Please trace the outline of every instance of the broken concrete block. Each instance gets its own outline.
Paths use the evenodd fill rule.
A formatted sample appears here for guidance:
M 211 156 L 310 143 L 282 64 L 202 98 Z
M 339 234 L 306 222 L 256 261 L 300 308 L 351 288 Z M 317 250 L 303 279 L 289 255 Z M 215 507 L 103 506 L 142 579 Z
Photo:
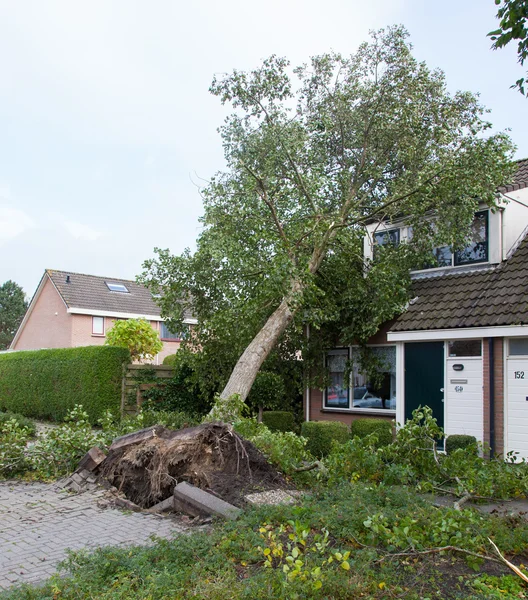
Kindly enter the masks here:
M 174 511 L 174 496 L 170 496 L 170 497 L 155 505 L 148 509 L 151 512 L 158 513 L 169 512 Z
M 254 505 L 268 505 L 291 504 L 296 503 L 296 498 L 290 493 L 281 489 L 271 490 L 250 494 L 245 496 L 245 500 Z
M 195 516 L 208 515 L 213 515 L 222 517 L 226 519 L 236 519 L 242 511 L 238 508 L 200 489 L 185 482 L 181 482 L 175 487 L 174 492 L 175 508 L 182 511 Z
M 81 460 L 76 471 L 78 472 L 82 469 L 89 471 L 94 471 L 104 460 L 106 456 L 99 448 L 94 446 L 89 450 Z
M 162 426 L 156 425 L 151 427 L 124 435 L 115 439 L 110 447 L 109 451 L 113 451 L 126 446 L 132 445 L 145 440 L 149 439 L 153 437 L 157 437 L 158 431 L 164 429 Z

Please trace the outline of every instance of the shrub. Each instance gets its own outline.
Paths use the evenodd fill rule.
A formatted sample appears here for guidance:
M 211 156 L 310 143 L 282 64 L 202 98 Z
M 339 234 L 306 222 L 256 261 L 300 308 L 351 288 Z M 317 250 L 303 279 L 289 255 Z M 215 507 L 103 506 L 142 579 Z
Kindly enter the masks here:
M 261 416 L 263 410 L 276 410 L 284 408 L 285 388 L 283 380 L 281 376 L 273 372 L 261 371 L 257 375 L 250 392 L 246 401 L 248 405 L 253 412 L 258 412 Z
M 294 414 L 286 411 L 267 411 L 263 413 L 262 422 L 272 431 L 280 431 L 284 432 L 289 431 L 295 431 L 296 429 Z
M 7 421 L 14 420 L 17 422 L 20 427 L 24 427 L 32 438 L 36 433 L 36 425 L 34 421 L 20 414 L 15 413 L 8 411 L 6 412 L 0 412 L 0 429 Z
M 199 424 L 199 420 L 196 415 L 193 415 L 185 412 L 177 411 L 165 411 L 145 410 L 143 413 L 143 420 L 142 427 L 149 427 L 155 425 L 163 425 L 167 428 L 177 430 L 186 427 L 191 427 Z
M 107 334 L 105 344 L 114 347 L 120 347 L 128 349 L 132 360 L 150 360 L 162 350 L 163 346 L 158 332 L 154 330 L 148 321 L 140 318 L 140 319 L 117 320 Z
M 26 447 L 30 437 L 28 429 L 20 425 L 15 419 L 12 419 L 0 424 L 0 477 L 6 477 L 15 475 L 22 472 L 27 468 L 28 464 L 26 456 Z
M 393 439 L 392 428 L 392 422 L 379 419 L 369 418 L 354 420 L 351 425 L 351 436 L 352 438 L 356 437 L 363 438 L 375 432 L 379 442 L 375 445 L 379 447 L 391 444 Z
M 478 448 L 477 440 L 474 436 L 468 435 L 455 434 L 447 437 L 445 444 L 445 449 L 448 454 L 459 448 L 463 448 L 474 447 L 477 454 Z
M 349 439 L 349 430 L 347 424 L 337 421 L 311 421 L 302 423 L 301 431 L 301 435 L 307 439 L 307 449 L 313 456 L 320 457 L 326 456 L 331 451 L 333 441 L 341 444 L 346 443 Z
M 82 404 L 89 417 L 90 422 L 94 423 L 109 409 L 117 412 L 120 407 L 123 370 L 123 365 L 129 362 L 130 356 L 128 349 L 102 346 L 17 352 L 0 355 L 0 410 L 17 412 L 27 417 L 62 421 L 76 404 Z
M 296 475 L 295 468 L 301 466 L 303 462 L 312 460 L 312 457 L 307 450 L 307 440 L 289 431 L 287 432 L 270 431 L 263 423 L 258 423 L 255 418 L 242 418 L 235 423 L 234 427 L 237 432 L 251 442 L 267 457 L 270 462 L 287 475 Z M 311 477 L 310 473 L 297 473 L 300 479 L 303 475 Z
M 162 364 L 168 366 L 175 366 L 177 358 L 177 353 L 175 353 L 169 355 L 165 357 Z

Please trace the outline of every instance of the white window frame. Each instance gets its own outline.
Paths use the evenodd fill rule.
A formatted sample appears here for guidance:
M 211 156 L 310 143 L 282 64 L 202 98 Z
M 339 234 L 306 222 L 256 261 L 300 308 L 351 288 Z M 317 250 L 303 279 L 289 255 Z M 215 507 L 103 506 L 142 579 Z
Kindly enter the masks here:
M 101 316 L 92 316 L 92 334 L 93 336 L 104 337 L 105 335 L 105 317 Z M 102 331 L 96 331 L 96 327 L 95 326 L 96 320 L 100 320 L 102 323 Z

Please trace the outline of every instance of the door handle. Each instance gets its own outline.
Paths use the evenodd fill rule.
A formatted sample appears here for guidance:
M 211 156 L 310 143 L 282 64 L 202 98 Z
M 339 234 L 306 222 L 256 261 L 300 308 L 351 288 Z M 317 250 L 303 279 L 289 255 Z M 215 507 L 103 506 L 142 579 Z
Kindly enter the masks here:
M 440 392 L 444 393 L 444 388 L 440 388 Z

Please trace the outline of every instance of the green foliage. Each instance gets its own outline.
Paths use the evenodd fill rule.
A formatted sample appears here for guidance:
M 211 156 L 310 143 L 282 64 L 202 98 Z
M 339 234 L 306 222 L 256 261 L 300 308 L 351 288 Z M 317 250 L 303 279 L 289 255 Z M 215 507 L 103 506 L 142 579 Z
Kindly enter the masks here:
M 518 61 L 522 67 L 528 55 L 528 0 L 495 0 L 495 4 L 499 7 L 497 14 L 501 27 L 487 34 L 494 42 L 492 46 L 495 49 L 502 48 L 512 41 L 517 41 L 517 49 Z M 522 94 L 525 95 L 525 78 L 521 78 L 511 87 L 517 87 Z
M 14 420 L 22 427 L 26 428 L 28 431 L 30 436 L 33 437 L 36 433 L 37 428 L 34 421 L 20 414 L 15 413 L 9 411 L 5 412 L 0 412 L 0 427 L 5 423 L 10 420 Z
M 312 421 L 308 422 L 303 422 L 301 428 L 301 435 L 308 439 L 307 448 L 312 455 L 318 457 L 323 457 L 330 453 L 333 443 L 344 444 L 349 440 L 349 430 L 347 424 L 337 421 Z
M 23 290 L 18 284 L 8 279 L 4 284 L 0 286 L 0 351 L 8 348 L 12 341 L 28 307 Z
M 37 472 L 40 477 L 47 478 L 53 478 L 70 473 L 76 469 L 79 461 L 89 449 L 95 446 L 106 447 L 104 432 L 93 430 L 89 418 L 88 413 L 84 411 L 82 406 L 76 405 L 72 411 L 66 416 L 65 421 L 59 427 L 51 429 L 45 433 L 38 436 L 37 441 L 28 448 L 28 462 L 33 470 Z
M 356 437 L 363 438 L 373 433 L 377 434 L 379 446 L 391 444 L 393 440 L 393 433 L 392 431 L 393 425 L 392 421 L 387 421 L 379 419 L 369 418 L 361 418 L 353 421 L 351 425 L 351 436 L 352 438 Z
M 388 485 L 414 485 L 419 491 L 432 491 L 439 488 L 461 497 L 466 495 L 502 499 L 528 496 L 528 464 L 524 461 L 516 462 L 515 455 L 489 460 L 475 452 L 475 444 L 456 449 L 445 455 L 437 451 L 437 444 L 443 437 L 443 432 L 438 426 L 429 407 L 415 409 L 412 417 L 397 432 L 396 438 L 392 444 L 380 447 L 377 434 L 373 433 L 362 439 L 356 437 L 346 445 L 334 447 L 324 462 L 327 469 L 329 482 L 335 484 L 341 481 L 360 481 L 382 483 Z
M 9 353 L 0 355 L 0 410 L 16 412 L 32 418 L 61 421 L 76 404 L 82 404 L 89 416 L 90 422 L 95 423 L 107 409 L 116 411 L 120 408 L 123 365 L 130 361 L 130 354 L 126 349 L 101 346 L 90 346 L 77 348 L 55 349 Z
M 445 441 L 445 449 L 448 454 L 459 448 L 464 448 L 473 447 L 476 453 L 478 453 L 478 447 L 477 440 L 474 436 L 468 435 L 463 435 L 455 434 L 447 437 Z
M 249 407 L 255 412 L 262 408 L 265 410 L 279 410 L 285 407 L 285 388 L 283 380 L 280 375 L 272 372 L 260 371 L 256 377 L 250 392 L 246 401 Z
M 166 356 L 165 357 L 162 364 L 168 366 L 175 366 L 176 362 L 178 358 L 178 353 L 174 353 Z
M 195 368 L 196 358 L 189 350 L 180 350 L 176 354 L 166 357 L 171 359 L 168 364 L 174 368 L 173 378 L 159 382 L 159 385 L 143 392 L 144 404 L 144 409 L 150 409 L 168 411 L 181 411 L 191 414 L 204 415 L 212 408 L 213 398 L 204 393 L 197 381 Z
M 285 432 L 277 431 L 272 431 L 262 423 L 258 423 L 256 419 L 253 418 L 239 419 L 234 425 L 235 429 L 240 435 L 253 443 L 268 459 L 273 464 L 283 473 L 291 476 L 295 475 L 300 480 L 307 480 L 306 474 L 297 474 L 295 470 L 297 467 L 302 466 L 303 462 L 311 461 L 312 457 L 310 453 L 307 449 L 307 440 L 301 436 L 299 436 L 290 431 Z
M 153 329 L 148 321 L 144 319 L 117 320 L 111 329 L 107 332 L 105 344 L 109 346 L 119 347 L 129 349 L 131 360 L 150 360 L 163 349 L 163 345 L 159 337 L 159 333 Z
M 31 435 L 29 430 L 20 424 L 16 419 L 13 418 L 0 424 L 0 478 L 4 477 L 8 477 L 22 473 L 27 469 L 28 463 L 26 456 L 26 447 Z
M 280 431 L 285 432 L 290 431 L 295 432 L 297 428 L 295 422 L 294 414 L 286 411 L 264 411 L 262 421 L 271 431 Z
M 142 410 L 142 427 L 149 427 L 157 424 L 166 426 L 167 428 L 176 430 L 187 427 L 191 427 L 199 424 L 199 419 L 196 414 L 188 413 L 182 411 L 148 410 Z
M 158 539 L 150 546 L 127 548 L 108 547 L 89 552 L 71 553 L 63 567 L 69 571 L 67 577 L 62 573 L 43 585 L 0 593 L 2 600 L 34 600 L 48 598 L 67 600 L 129 600 L 173 598 L 210 598 L 216 600 L 267 599 L 288 600 L 295 598 L 345 600 L 356 598 L 421 600 L 427 598 L 447 598 L 462 600 L 481 598 L 519 598 L 524 590 L 512 576 L 492 577 L 482 572 L 473 575 L 464 567 L 462 554 L 444 553 L 434 562 L 412 554 L 413 550 L 429 550 L 449 539 L 463 549 L 489 553 L 488 535 L 507 554 L 523 553 L 528 543 L 528 523 L 523 519 L 516 520 L 434 507 L 419 497 L 414 491 L 397 488 L 343 484 L 305 495 L 299 505 L 249 509 L 235 522 L 217 523 L 214 528 L 171 539 Z M 391 556 L 391 548 L 411 553 L 408 559 Z
M 210 412 L 203 419 L 204 422 L 220 421 L 227 423 L 234 423 L 238 421 L 246 415 L 248 407 L 238 394 L 234 394 L 224 400 L 218 396 L 215 398 L 215 402 Z

